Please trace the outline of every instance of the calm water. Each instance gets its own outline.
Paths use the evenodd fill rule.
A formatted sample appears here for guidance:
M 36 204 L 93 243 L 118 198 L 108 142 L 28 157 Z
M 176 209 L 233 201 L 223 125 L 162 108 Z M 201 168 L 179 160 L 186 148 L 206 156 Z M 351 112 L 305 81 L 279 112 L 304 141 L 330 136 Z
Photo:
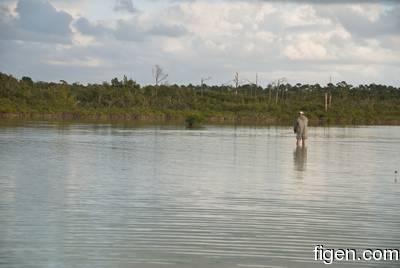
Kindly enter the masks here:
M 400 170 L 400 127 L 318 128 L 311 128 L 308 149 L 296 149 L 291 128 L 208 127 L 198 130 L 187 130 L 177 127 L 128 127 L 104 125 L 28 123 L 21 125 L 0 125 L 0 267 L 265 267 L 326 267 L 320 262 L 314 261 L 313 245 L 322 244 L 331 248 L 400 248 L 400 178 L 395 182 L 394 170 Z M 334 264 L 329 267 L 399 267 L 399 262 L 352 262 Z

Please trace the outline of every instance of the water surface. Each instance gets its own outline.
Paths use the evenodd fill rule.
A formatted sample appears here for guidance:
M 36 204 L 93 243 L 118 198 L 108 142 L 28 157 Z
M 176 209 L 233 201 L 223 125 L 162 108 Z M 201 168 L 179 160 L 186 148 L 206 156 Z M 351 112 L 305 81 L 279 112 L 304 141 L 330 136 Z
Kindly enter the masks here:
M 319 243 L 332 248 L 400 248 L 400 180 L 396 184 L 394 171 L 399 169 L 400 127 L 316 128 L 310 128 L 310 139 L 306 149 L 295 147 L 295 140 L 291 128 L 279 127 L 262 128 L 240 127 L 207 127 L 196 130 L 167 126 L 140 127 L 116 125 L 26 123 L 0 125 L 0 267 L 254 267 L 326 267 L 314 259 L 313 247 Z M 399 262 L 338 262 L 332 267 L 399 267 Z

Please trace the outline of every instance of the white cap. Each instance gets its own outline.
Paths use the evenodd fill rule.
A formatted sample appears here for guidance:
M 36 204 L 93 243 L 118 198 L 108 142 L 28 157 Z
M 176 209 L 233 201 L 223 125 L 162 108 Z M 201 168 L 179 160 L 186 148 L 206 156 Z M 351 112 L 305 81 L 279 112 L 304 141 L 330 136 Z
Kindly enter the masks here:
M 303 111 L 299 111 L 299 114 L 304 115 L 304 112 Z

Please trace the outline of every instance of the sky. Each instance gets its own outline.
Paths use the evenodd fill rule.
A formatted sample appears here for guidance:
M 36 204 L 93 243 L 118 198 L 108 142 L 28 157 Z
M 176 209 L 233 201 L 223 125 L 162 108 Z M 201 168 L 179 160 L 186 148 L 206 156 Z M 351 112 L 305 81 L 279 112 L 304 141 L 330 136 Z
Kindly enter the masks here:
M 400 86 L 400 1 L 392 0 L 381 1 L 369 0 L 303 0 L 297 1 L 237 0 L 41 0 L 0 0 L 0 71 L 17 77 L 28 76 L 35 80 L 50 81 L 65 80 L 69 82 L 98 83 L 126 75 L 142 84 L 153 84 L 152 68 L 158 64 L 168 76 L 168 84 L 199 84 L 202 78 L 210 78 L 206 83 L 218 85 L 231 83 L 236 71 L 242 83 L 255 82 L 257 74 L 260 85 L 265 86 L 277 79 L 284 78 L 290 83 L 319 83 L 324 86 L 331 80 L 335 82 L 346 81 L 353 85 L 374 83 Z

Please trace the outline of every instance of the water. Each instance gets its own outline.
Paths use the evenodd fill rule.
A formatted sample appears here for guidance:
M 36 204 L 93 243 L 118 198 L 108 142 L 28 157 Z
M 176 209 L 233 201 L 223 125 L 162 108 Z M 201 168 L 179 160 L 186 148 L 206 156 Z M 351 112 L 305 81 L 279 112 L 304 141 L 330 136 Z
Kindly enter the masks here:
M 330 248 L 400 248 L 400 182 L 395 180 L 395 170 L 399 170 L 400 127 L 318 128 L 310 128 L 310 138 L 307 149 L 297 149 L 291 128 L 212 127 L 196 130 L 187 130 L 178 127 L 156 126 L 148 127 L 72 124 L 27 123 L 18 125 L 3 124 L 0 129 L 0 267 L 254 267 L 325 267 L 321 261 L 314 261 L 314 246 L 320 244 Z M 399 267 L 399 262 L 388 261 L 372 262 L 336 262 L 330 267 Z

